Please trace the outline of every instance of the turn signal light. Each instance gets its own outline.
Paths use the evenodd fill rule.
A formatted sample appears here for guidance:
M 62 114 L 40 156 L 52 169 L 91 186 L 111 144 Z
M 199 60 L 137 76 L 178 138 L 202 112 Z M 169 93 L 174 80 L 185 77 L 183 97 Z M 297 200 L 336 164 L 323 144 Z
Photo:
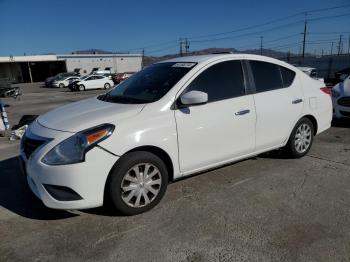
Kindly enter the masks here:
M 110 130 L 108 129 L 102 129 L 104 130 L 100 130 L 94 133 L 93 133 L 86 135 L 86 139 L 89 145 L 90 145 L 98 141 L 104 137 L 107 136 Z

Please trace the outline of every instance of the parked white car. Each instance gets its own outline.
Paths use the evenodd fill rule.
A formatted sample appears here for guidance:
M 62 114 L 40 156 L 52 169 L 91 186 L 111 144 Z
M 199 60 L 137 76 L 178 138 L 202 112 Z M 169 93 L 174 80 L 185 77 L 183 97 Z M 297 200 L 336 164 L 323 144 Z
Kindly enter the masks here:
M 53 81 L 52 84 L 53 87 L 65 88 L 66 87 L 73 81 L 80 79 L 79 77 L 75 76 L 70 76 L 66 77 L 58 78 L 58 79 Z
M 332 91 L 333 111 L 335 117 L 337 118 L 341 118 L 345 117 L 346 118 L 350 118 L 350 76 L 348 76 L 344 81 L 339 83 L 333 87 Z
M 101 75 L 88 75 L 80 79 L 80 81 L 75 84 L 78 86 L 79 91 L 82 91 L 90 89 L 99 89 L 101 88 L 108 89 L 113 86 L 114 86 L 114 82 L 108 77 Z
M 166 190 L 168 182 L 196 173 L 257 155 L 267 151 L 282 148 L 293 158 L 300 158 L 309 152 L 315 135 L 331 127 L 332 105 L 329 89 L 323 87 L 320 81 L 315 80 L 285 62 L 262 56 L 238 54 L 221 54 L 178 58 L 151 65 L 123 82 L 106 94 L 60 107 L 39 117 L 27 130 L 22 140 L 21 157 L 29 186 L 34 193 L 48 207 L 59 209 L 81 209 L 101 206 L 107 197 L 119 212 L 130 215 L 140 213 L 152 208 L 160 201 Z

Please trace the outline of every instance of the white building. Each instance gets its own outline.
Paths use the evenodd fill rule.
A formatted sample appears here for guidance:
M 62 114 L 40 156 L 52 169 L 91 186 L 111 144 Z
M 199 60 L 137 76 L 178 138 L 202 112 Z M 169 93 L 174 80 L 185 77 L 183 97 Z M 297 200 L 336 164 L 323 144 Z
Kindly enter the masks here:
M 82 75 L 90 73 L 94 69 L 104 70 L 105 68 L 109 68 L 114 73 L 119 73 L 131 71 L 135 72 L 140 70 L 142 66 L 142 56 L 139 54 L 64 54 L 60 55 L 45 55 L 23 56 L 18 56 L 0 57 L 0 79 L 5 79 L 17 82 L 38 82 L 43 81 L 48 77 L 63 72 L 70 72 L 80 68 L 80 74 Z

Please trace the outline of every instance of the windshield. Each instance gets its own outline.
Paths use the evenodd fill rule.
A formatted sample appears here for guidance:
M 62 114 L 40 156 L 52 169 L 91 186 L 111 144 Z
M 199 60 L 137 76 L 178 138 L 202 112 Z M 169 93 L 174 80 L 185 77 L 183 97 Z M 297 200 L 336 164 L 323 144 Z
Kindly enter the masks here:
M 98 97 L 98 99 L 105 101 L 119 103 L 137 104 L 142 103 L 151 103 L 156 101 L 163 97 L 174 85 L 196 65 L 196 63 L 186 63 L 166 62 L 152 65 L 135 74 L 115 87 L 115 88 L 106 94 Z
M 80 77 L 81 80 L 85 80 L 92 75 L 89 75 L 91 74 Z

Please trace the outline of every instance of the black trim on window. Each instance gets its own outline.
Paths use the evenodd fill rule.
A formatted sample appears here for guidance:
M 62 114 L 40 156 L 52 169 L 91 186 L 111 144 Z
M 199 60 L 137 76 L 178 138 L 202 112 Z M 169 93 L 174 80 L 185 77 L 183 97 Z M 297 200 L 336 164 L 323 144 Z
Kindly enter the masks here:
M 252 93 L 251 84 L 249 84 L 249 78 L 247 74 L 247 70 L 244 66 L 244 64 L 243 60 L 233 59 L 234 60 L 229 60 L 221 61 L 211 65 L 200 73 L 193 79 L 190 81 L 186 87 L 177 98 L 177 99 L 172 106 L 171 109 L 180 109 L 179 104 L 178 100 L 179 100 L 182 94 L 186 93 L 193 82 L 205 72 L 211 68 L 225 62 L 240 62 L 241 69 L 242 73 L 244 89 L 244 94 L 236 96 L 225 98 L 218 100 L 210 101 L 210 96 L 207 103 L 210 103 L 224 100 L 236 98 L 244 96 Z
M 246 95 L 253 94 L 256 92 L 255 88 L 255 84 L 254 79 L 250 65 L 248 60 L 241 60 L 244 73 L 246 89 Z

